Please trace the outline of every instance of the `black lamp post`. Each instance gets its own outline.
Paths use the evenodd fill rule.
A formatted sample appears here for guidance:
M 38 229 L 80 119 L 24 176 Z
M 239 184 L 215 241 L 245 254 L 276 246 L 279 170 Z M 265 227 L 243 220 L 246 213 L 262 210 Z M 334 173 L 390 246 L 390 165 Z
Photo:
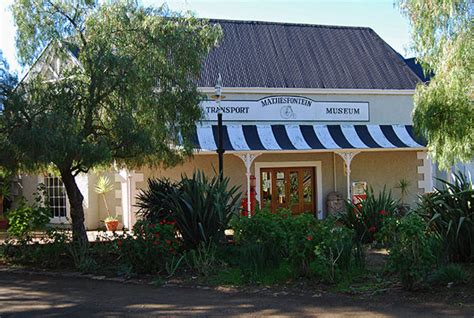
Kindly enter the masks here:
M 219 73 L 217 83 L 215 87 L 215 95 L 212 97 L 216 99 L 218 112 L 217 114 L 218 122 L 217 128 L 218 134 L 217 146 L 218 162 L 219 176 L 221 182 L 223 179 L 223 157 L 225 150 L 223 147 L 223 143 L 222 122 L 222 116 L 221 99 L 225 97 L 222 94 L 222 79 Z

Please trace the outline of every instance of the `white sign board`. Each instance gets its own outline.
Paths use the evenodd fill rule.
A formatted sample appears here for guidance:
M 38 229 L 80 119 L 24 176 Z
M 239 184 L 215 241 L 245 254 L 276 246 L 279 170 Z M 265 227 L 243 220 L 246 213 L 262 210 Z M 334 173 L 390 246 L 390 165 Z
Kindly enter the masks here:
M 305 97 L 295 96 L 269 96 L 256 101 L 251 101 L 225 100 L 221 101 L 221 107 L 224 121 L 296 121 L 300 122 L 305 121 L 369 121 L 369 102 L 340 102 L 328 101 L 330 102 L 316 101 Z M 204 101 L 200 104 L 204 111 L 204 121 L 216 121 L 217 117 L 218 109 L 216 101 Z

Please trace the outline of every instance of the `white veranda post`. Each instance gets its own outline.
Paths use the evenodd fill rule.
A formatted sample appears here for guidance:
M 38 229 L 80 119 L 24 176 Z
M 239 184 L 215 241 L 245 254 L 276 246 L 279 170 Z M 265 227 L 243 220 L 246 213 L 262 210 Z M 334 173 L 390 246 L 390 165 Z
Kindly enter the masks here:
M 347 200 L 351 200 L 350 182 L 351 178 L 351 163 L 353 159 L 356 155 L 360 153 L 360 151 L 338 151 L 340 152 L 335 152 L 344 160 L 344 164 L 346 168 L 346 172 L 347 180 L 346 178 L 347 186 Z
M 247 204 L 248 218 L 251 218 L 251 199 L 250 192 L 251 194 L 250 187 L 250 178 L 251 176 L 250 169 L 253 162 L 260 154 L 261 153 L 244 153 L 237 155 L 244 163 L 246 169 L 247 189 Z

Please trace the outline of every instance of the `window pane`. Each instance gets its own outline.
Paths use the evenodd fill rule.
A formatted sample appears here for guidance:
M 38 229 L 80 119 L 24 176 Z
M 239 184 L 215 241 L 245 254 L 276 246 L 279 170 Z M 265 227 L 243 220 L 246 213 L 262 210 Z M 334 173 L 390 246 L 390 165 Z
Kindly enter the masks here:
M 304 170 L 303 181 L 303 190 L 304 202 L 307 203 L 311 203 L 313 199 L 313 184 L 312 171 L 308 170 Z
M 276 172 L 276 188 L 277 192 L 276 194 L 278 198 L 278 203 L 281 204 L 285 204 L 287 201 L 285 187 L 285 173 L 283 172 Z
M 289 173 L 290 183 L 290 205 L 297 205 L 299 201 L 299 187 L 298 172 L 294 171 L 293 171 Z
M 272 185 L 271 172 L 264 171 L 263 173 L 262 171 L 262 206 L 265 207 L 271 207 L 272 197 Z

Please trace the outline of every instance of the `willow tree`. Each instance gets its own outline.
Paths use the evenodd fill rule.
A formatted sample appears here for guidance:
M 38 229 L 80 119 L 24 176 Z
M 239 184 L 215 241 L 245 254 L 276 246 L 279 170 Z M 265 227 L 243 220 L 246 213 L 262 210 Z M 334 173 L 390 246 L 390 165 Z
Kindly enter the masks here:
M 412 30 L 412 46 L 425 71 L 434 75 L 426 86 L 421 84 L 417 87 L 414 99 L 415 106 L 413 115 L 415 128 L 427 138 L 429 151 L 441 168 L 447 169 L 458 161 L 470 161 L 474 156 L 474 108 L 473 104 L 474 94 L 474 3 L 470 0 L 399 0 L 398 4 L 401 10 L 409 19 Z
M 98 1 L 18 0 L 13 4 L 13 14 L 17 29 L 16 46 L 21 63 L 32 66 L 30 72 L 5 103 L 4 123 L 8 128 L 8 140 L 14 148 L 15 155 L 25 169 L 40 171 L 52 166 L 59 172 L 69 200 L 74 241 L 85 242 L 87 238 L 84 225 L 83 197 L 74 177 L 98 166 L 118 165 L 131 167 L 146 164 L 174 164 L 191 152 L 190 134 L 195 123 L 202 115 L 198 105 L 201 98 L 196 86 L 196 80 L 199 75 L 202 61 L 220 37 L 220 28 L 189 16 L 181 16 L 160 8 L 148 8 L 137 5 L 135 1 L 122 1 L 100 5 Z

